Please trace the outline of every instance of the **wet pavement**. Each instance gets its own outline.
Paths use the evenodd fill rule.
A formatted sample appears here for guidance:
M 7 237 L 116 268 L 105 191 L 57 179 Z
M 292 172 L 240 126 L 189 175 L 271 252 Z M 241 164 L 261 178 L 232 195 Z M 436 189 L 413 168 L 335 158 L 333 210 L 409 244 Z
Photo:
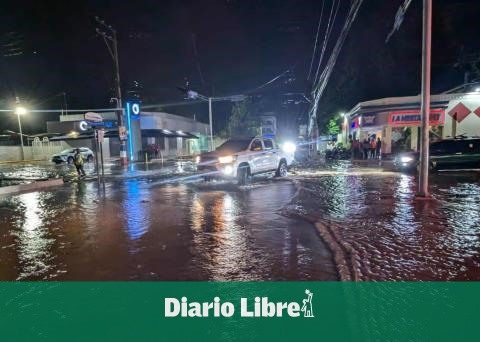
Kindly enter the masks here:
M 480 174 L 478 170 L 470 172 L 440 172 L 430 176 L 432 200 L 420 200 L 415 198 L 417 187 L 416 176 L 369 168 L 353 167 L 348 163 L 339 163 L 321 170 L 300 170 L 296 179 L 300 188 L 299 195 L 289 209 L 291 213 L 308 218 L 317 228 L 335 255 L 342 279 L 367 280 L 480 280 Z
M 0 280 L 16 279 L 29 280 L 45 279 L 66 280 L 261 280 L 302 279 L 337 280 L 337 273 L 329 251 L 310 224 L 303 220 L 287 218 L 281 215 L 281 210 L 296 194 L 296 187 L 289 181 L 266 179 L 260 180 L 253 185 L 240 188 L 228 183 L 185 182 L 185 178 L 176 177 L 183 182 L 172 183 L 163 179 L 130 179 L 105 183 L 105 190 L 94 182 L 73 183 L 55 189 L 12 196 L 0 206 Z
M 126 170 L 111 168 L 104 188 L 93 181 L 67 184 L 63 187 L 12 196 L 0 201 L 0 280 L 24 279 L 81 280 L 336 280 L 480 280 L 480 171 L 437 173 L 431 177 L 432 200 L 415 200 L 416 184 L 415 176 L 393 172 L 387 168 L 353 165 L 349 162 L 319 163 L 315 162 L 297 168 L 289 179 L 259 178 L 252 185 L 240 187 L 227 183 L 205 183 L 198 181 L 188 165 L 174 165 L 164 168 L 153 165 L 136 166 Z

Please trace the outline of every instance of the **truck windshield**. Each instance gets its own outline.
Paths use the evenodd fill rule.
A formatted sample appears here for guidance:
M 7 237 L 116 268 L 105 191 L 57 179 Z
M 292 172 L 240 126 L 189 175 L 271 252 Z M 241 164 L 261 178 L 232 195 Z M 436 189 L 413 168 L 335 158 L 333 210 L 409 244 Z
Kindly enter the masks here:
M 217 151 L 226 152 L 226 151 L 234 153 L 235 152 L 239 152 L 247 149 L 251 141 L 251 139 L 233 139 L 227 141 L 220 146 L 216 149 Z

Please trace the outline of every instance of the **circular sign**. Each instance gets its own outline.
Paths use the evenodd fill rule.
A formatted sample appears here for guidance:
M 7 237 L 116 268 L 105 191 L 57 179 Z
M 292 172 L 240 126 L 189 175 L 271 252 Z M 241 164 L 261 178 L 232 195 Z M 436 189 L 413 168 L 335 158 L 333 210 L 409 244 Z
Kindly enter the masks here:
M 131 108 L 132 112 L 134 115 L 138 115 L 140 113 L 140 109 L 139 104 L 135 103 L 133 103 Z
M 81 121 L 79 124 L 79 126 L 80 130 L 85 131 L 88 129 L 88 123 L 85 121 Z

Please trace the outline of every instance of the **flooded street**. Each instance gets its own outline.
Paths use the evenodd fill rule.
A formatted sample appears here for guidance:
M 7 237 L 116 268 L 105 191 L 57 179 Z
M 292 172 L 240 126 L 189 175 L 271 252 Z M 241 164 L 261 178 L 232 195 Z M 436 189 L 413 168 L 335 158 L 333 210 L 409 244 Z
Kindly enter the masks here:
M 107 183 L 104 191 L 94 182 L 74 183 L 49 191 L 19 194 L 2 203 L 0 211 L 0 280 L 22 279 L 89 280 L 264 280 L 299 279 L 334 280 L 338 278 L 329 250 L 309 223 L 303 220 L 287 218 L 281 215 L 281 210 L 294 196 L 296 189 L 291 182 L 280 180 L 264 180 L 244 188 L 222 183 L 167 184 L 161 180 L 133 179 Z
M 329 170 L 300 172 L 297 181 L 301 191 L 294 204 L 290 206 L 289 211 L 307 218 L 314 224 L 334 253 L 342 279 L 369 280 L 480 280 L 480 175 L 479 171 L 467 172 L 442 172 L 431 175 L 431 188 L 432 200 L 415 200 L 417 186 L 415 176 L 366 168 L 352 168 L 340 165 Z
M 42 191 L 14 195 L 0 200 L 0 280 L 7 280 L 339 280 L 480 280 L 480 172 L 441 172 L 431 176 L 432 200 L 415 200 L 416 176 L 375 168 L 341 163 L 299 168 L 287 179 L 260 178 L 245 188 L 222 182 L 204 183 L 180 167 L 127 170 L 122 174 L 110 172 L 104 189 L 94 181 L 68 184 Z

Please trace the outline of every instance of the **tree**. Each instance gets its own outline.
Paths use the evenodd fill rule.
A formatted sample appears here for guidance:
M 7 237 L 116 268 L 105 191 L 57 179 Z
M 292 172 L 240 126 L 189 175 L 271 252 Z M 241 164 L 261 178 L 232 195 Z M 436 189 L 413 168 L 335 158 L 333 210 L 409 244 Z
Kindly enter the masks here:
M 227 128 L 223 135 L 228 136 L 252 136 L 260 134 L 260 118 L 252 112 L 249 101 L 243 101 L 241 102 L 237 102 L 233 105 L 231 115 L 227 124 Z
M 338 122 L 335 118 L 333 118 L 329 120 L 326 126 L 326 132 L 330 135 L 336 135 L 340 133 L 340 126 Z

